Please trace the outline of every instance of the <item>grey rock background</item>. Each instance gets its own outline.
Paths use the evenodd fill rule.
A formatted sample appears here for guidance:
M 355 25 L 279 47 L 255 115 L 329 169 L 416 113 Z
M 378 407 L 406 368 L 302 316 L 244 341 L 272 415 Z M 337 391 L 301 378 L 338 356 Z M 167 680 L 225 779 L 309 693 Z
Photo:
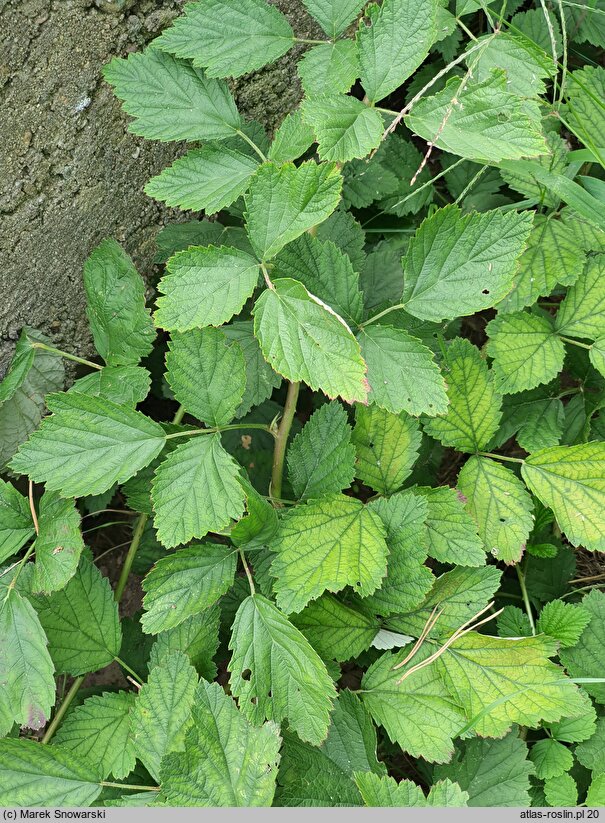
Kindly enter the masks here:
M 84 297 L 81 274 L 84 259 L 101 239 L 111 235 L 124 245 L 145 277 L 152 273 L 155 234 L 169 220 L 182 219 L 182 213 L 164 208 L 144 195 L 143 185 L 184 150 L 182 145 L 143 141 L 126 132 L 127 118 L 101 77 L 102 66 L 115 55 L 122 56 L 152 40 L 181 11 L 185 0 L 0 0 L 0 376 L 5 372 L 22 325 L 33 326 L 50 335 L 57 346 L 84 357 L 93 351 L 84 314 Z M 272 130 L 300 97 L 293 52 L 274 65 L 233 84 L 239 109 Z M 298 0 L 277 0 L 278 4 L 301 37 L 317 36 L 317 31 Z

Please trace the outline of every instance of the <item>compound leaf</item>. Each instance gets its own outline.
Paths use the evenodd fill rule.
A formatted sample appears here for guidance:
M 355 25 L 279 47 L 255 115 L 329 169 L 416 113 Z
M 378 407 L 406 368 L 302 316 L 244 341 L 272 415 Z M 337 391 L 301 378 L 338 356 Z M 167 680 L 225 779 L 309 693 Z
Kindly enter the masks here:
M 303 117 L 312 127 L 318 144 L 318 153 L 322 160 L 344 163 L 355 158 L 362 158 L 379 145 L 383 131 L 383 121 L 379 112 L 353 97 L 346 95 L 332 95 L 315 96 L 303 103 L 302 109 Z
M 80 516 L 73 499 L 62 499 L 56 492 L 46 491 L 40 500 L 39 511 L 39 531 L 35 543 L 35 561 L 32 590 L 37 593 L 49 593 L 63 588 L 76 571 L 84 545 L 83 538 L 80 529 Z
M 292 622 L 305 636 L 321 656 L 326 660 L 346 661 L 358 656 L 369 648 L 380 627 L 379 620 L 342 602 L 330 594 L 325 594 L 310 603 L 298 614 L 291 616 Z
M 417 420 L 403 412 L 396 415 L 374 406 L 367 407 L 359 405 L 356 409 L 356 421 L 352 439 L 357 453 L 355 474 L 360 480 L 380 494 L 390 494 L 399 489 L 410 474 L 417 459 L 422 437 Z

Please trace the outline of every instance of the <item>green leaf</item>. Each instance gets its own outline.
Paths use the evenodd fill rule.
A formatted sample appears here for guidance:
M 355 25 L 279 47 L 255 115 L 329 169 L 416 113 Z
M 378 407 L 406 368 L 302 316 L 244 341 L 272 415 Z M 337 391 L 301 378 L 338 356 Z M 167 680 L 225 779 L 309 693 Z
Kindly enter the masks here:
M 264 356 L 276 371 L 292 381 L 304 381 L 315 390 L 320 389 L 333 398 L 339 395 L 348 402 L 365 401 L 367 393 L 367 383 L 365 377 L 365 365 L 361 357 L 359 345 L 344 321 L 297 281 L 289 279 L 277 279 L 271 289 L 266 289 L 257 300 L 254 311 L 254 330 Z
M 136 762 L 130 727 L 130 718 L 135 702 L 135 695 L 130 692 L 121 691 L 113 693 L 108 692 L 88 698 L 81 704 L 68 713 L 58 730 L 53 741 L 53 746 L 58 745 L 79 760 L 96 764 L 103 780 L 112 775 L 117 779 L 123 779 L 135 768 Z
M 287 452 L 288 475 L 296 497 L 302 500 L 316 498 L 339 492 L 349 487 L 354 477 L 355 449 L 351 442 L 351 428 L 347 420 L 347 414 L 341 405 L 336 402 L 331 402 L 323 405 L 313 414 L 300 433 L 293 440 Z
M 514 606 L 505 606 L 502 612 L 497 619 L 498 635 L 501 637 L 509 637 L 530 636 L 532 633 L 531 625 L 527 614 L 520 609 Z
M 464 715 L 459 705 L 446 688 L 436 666 L 430 665 L 418 671 L 398 685 L 404 670 L 392 668 L 405 658 L 410 649 L 406 647 L 396 654 L 387 652 L 368 668 L 362 680 L 362 699 L 375 721 L 384 727 L 390 739 L 413 757 L 422 757 L 431 762 L 448 762 L 454 752 L 453 739 L 464 723 Z M 414 658 L 414 664 L 427 656 L 422 648 Z
M 53 414 L 45 419 L 11 461 L 11 467 L 15 472 L 28 475 L 34 482 L 45 482 L 47 489 L 59 491 L 64 497 L 75 497 L 103 493 L 116 483 L 125 481 L 150 462 L 161 450 L 165 441 L 164 431 L 159 424 L 129 407 L 115 404 L 103 398 L 70 392 L 49 395 L 47 399 L 48 408 Z
M 161 777 L 162 789 L 161 796 L 169 806 L 247 807 L 270 806 L 273 800 L 281 740 L 278 726 L 270 721 L 259 727 L 251 726 L 237 709 L 231 697 L 227 696 L 218 683 L 209 684 L 202 680 L 195 694 L 193 713 L 193 725 L 186 735 L 184 752 L 170 754 L 163 760 Z
M 436 38 L 436 11 L 438 3 L 433 0 L 384 0 L 383 5 L 372 4 L 365 11 L 365 18 L 360 21 L 357 37 L 357 41 L 361 71 L 361 82 L 370 101 L 375 102 L 384 98 L 400 86 L 414 72 L 427 56 L 430 48 Z
M 605 376 L 605 336 L 595 341 L 592 345 L 589 352 L 590 362 L 601 375 Z
M 38 731 L 45 726 L 55 699 L 54 666 L 48 651 L 46 636 L 34 609 L 15 589 L 9 589 L 0 598 L 0 681 L 3 685 L 0 694 L 0 736 L 6 735 L 15 724 Z M 1 747 L 6 741 L 0 741 Z
M 553 321 L 549 316 L 520 312 L 519 313 L 499 315 L 488 323 L 486 331 L 489 336 L 487 352 L 493 359 L 493 373 L 499 390 L 504 393 L 511 394 L 534 388 L 541 384 L 547 383 L 556 377 L 563 367 L 565 352 L 564 345 L 555 332 Z
M 547 152 L 547 146 L 541 131 L 540 109 L 537 101 L 519 97 L 508 89 L 506 72 L 496 69 L 487 80 L 479 83 L 469 83 L 460 91 L 461 79 L 457 77 L 451 79 L 441 91 L 416 103 L 411 112 L 405 119 L 406 125 L 414 132 L 440 149 L 479 163 L 496 163 L 504 160 L 541 155 Z M 454 99 L 458 100 L 458 105 L 453 104 Z M 445 125 L 441 126 L 447 114 Z
M 168 274 L 159 281 L 158 288 L 164 295 L 158 298 L 155 319 L 158 326 L 173 331 L 187 331 L 197 327 L 222 324 L 239 312 L 256 287 L 259 273 L 258 262 L 249 254 L 230 247 L 192 247 L 176 254 L 167 263 Z
M 383 121 L 379 112 L 360 101 L 347 95 L 332 95 L 324 95 L 305 100 L 302 105 L 303 118 L 312 126 L 318 145 L 318 152 L 321 159 L 343 163 L 354 158 L 362 158 L 379 145 L 383 131 Z
M 36 596 L 33 601 L 43 629 L 48 639 L 50 653 L 58 674 L 68 674 L 76 676 L 99 670 L 110 664 L 120 651 L 122 636 L 117 606 L 109 582 L 89 559 L 82 557 L 76 573 L 62 590 L 47 596 Z
M 195 702 L 198 677 L 185 654 L 173 652 L 162 659 L 159 664 L 151 669 L 147 683 L 143 684 L 139 692 L 132 714 L 132 738 L 136 755 L 155 780 L 159 779 L 160 769 L 167 754 L 174 751 L 183 750 L 185 733 L 190 724 L 191 713 Z
M 590 621 L 582 633 L 578 642 L 574 647 L 561 649 L 560 656 L 561 661 L 572 677 L 602 678 L 601 650 L 605 641 L 605 594 L 595 589 L 585 596 L 581 602 L 582 609 L 590 614 Z M 583 685 L 584 690 L 594 697 L 598 703 L 605 703 L 605 685 L 601 683 L 588 683 Z
M 599 66 L 586 66 L 570 73 L 567 88 L 567 103 L 565 109 L 565 118 L 574 133 L 587 147 L 591 149 L 601 164 L 605 163 L 605 155 L 602 148 L 595 144 L 602 136 L 605 130 L 605 107 L 603 103 L 605 96 L 605 70 Z
M 275 134 L 268 153 L 268 159 L 280 164 L 298 159 L 303 154 L 309 149 L 314 141 L 313 131 L 309 125 L 304 122 L 300 110 L 296 109 L 288 114 L 281 123 Z
M 544 794 L 547 802 L 550 806 L 561 807 L 575 807 L 578 803 L 578 792 L 577 785 L 573 777 L 569 774 L 563 774 L 556 778 L 552 778 L 545 781 L 544 786 Z
M 0 479 L 0 562 L 2 562 L 19 550 L 35 532 L 27 499 L 17 491 L 12 484 Z M 351 465 L 354 459 L 354 451 L 351 449 Z M 354 471 L 351 466 L 351 480 Z
M 559 641 L 562 648 L 575 646 L 584 630 L 591 620 L 591 614 L 579 606 L 559 600 L 554 600 L 544 605 L 537 624 L 538 631 L 542 632 Z
M 226 83 L 206 76 L 203 71 L 154 48 L 148 48 L 143 52 L 130 54 L 127 59 L 114 59 L 105 68 L 103 73 L 106 81 L 113 86 L 115 95 L 123 102 L 123 109 L 135 119 L 129 125 L 129 131 L 152 140 L 169 141 L 185 140 L 190 141 L 220 140 L 232 136 L 240 128 L 241 122 L 236 106 Z
M 49 593 L 63 588 L 75 573 L 84 547 L 84 543 L 80 529 L 80 516 L 73 499 L 62 499 L 56 492 L 46 491 L 40 500 L 39 511 L 39 531 L 35 543 L 35 561 L 32 590 L 37 593 Z
M 390 494 L 398 490 L 410 474 L 417 459 L 422 437 L 419 428 L 418 421 L 403 412 L 397 416 L 375 406 L 356 406 L 356 420 L 352 441 L 357 451 L 356 475 L 360 480 L 380 494 Z
M 377 734 L 369 714 L 358 696 L 347 690 L 343 690 L 339 694 L 335 703 L 327 738 L 322 745 L 322 749 L 329 759 L 346 773 L 352 776 L 357 772 L 371 772 L 381 775 L 386 771 L 384 763 L 377 760 Z
M 454 204 L 439 210 L 423 222 L 411 240 L 403 263 L 404 273 L 403 302 L 407 311 L 418 318 L 437 322 L 463 315 L 470 315 L 495 305 L 511 290 L 518 260 L 531 230 L 532 212 L 503 212 L 495 210 L 478 214 L 473 212 L 465 214 Z
M 325 221 L 317 227 L 316 236 L 323 241 L 331 240 L 350 258 L 354 271 L 359 272 L 363 270 L 366 253 L 364 248 L 365 240 L 365 233 L 360 224 L 351 213 L 340 207 Z
M 208 543 L 188 547 L 158 561 L 143 581 L 143 588 L 146 593 L 143 602 L 145 610 L 141 623 L 144 632 L 151 634 L 156 634 L 179 625 L 187 618 L 213 605 L 232 586 L 236 568 L 237 554 L 232 547 Z
M 289 277 L 300 282 L 315 296 L 335 310 L 347 323 L 355 325 L 361 321 L 363 314 L 363 300 L 359 285 L 359 275 L 354 271 L 348 256 L 344 253 L 331 241 L 322 242 L 308 234 L 304 234 L 281 251 L 275 261 L 273 275 L 279 277 Z
M 498 37 L 494 38 L 487 35 L 478 40 L 484 44 L 484 48 L 477 55 L 474 51 L 467 61 L 467 65 L 472 69 L 473 77 L 480 82 L 490 79 L 491 71 L 500 69 L 506 72 L 509 90 L 520 97 L 533 98 L 546 92 L 545 80 L 551 79 L 556 70 L 553 65 L 550 43 L 546 53 L 527 40 L 513 33 L 500 32 Z
M 304 0 L 304 4 L 308 11 L 318 22 L 328 37 L 335 38 L 342 33 L 357 15 L 364 5 L 364 0 Z
M 20 444 L 38 427 L 45 409 L 45 397 L 48 392 L 60 390 L 63 386 L 64 372 L 62 358 L 34 346 L 37 341 L 48 345 L 51 341 L 44 336 L 30 329 L 24 329 L 21 333 L 10 368 L 4 379 L 0 384 L 0 469 L 4 467 L 17 450 Z
M 263 163 L 252 179 L 249 190 L 245 197 L 247 231 L 253 248 L 262 260 L 268 260 L 287 244 L 310 228 L 322 222 L 334 211 L 340 199 L 342 176 L 334 163 L 317 165 L 314 161 L 308 161 L 297 167 L 290 163 L 278 164 L 271 162 Z
M 536 726 L 540 720 L 552 721 L 584 711 L 580 693 L 575 685 L 564 677 L 564 671 L 548 659 L 557 653 L 557 643 L 544 636 L 521 638 L 496 638 L 471 632 L 456 640 L 435 662 L 453 698 L 463 708 L 474 731 L 481 736 L 501 737 L 513 724 Z M 413 682 L 418 674 L 413 674 L 408 679 Z
M 552 509 L 559 525 L 573 546 L 582 545 L 592 551 L 605 549 L 605 443 L 593 442 L 574 446 L 556 446 L 535 452 L 527 457 L 521 469 L 523 478 L 531 490 L 544 505 Z
M 479 534 L 487 549 L 495 558 L 508 564 L 519 563 L 534 523 L 533 503 L 523 484 L 511 470 L 492 460 L 474 456 L 469 459 L 460 472 L 457 483 L 459 490 L 467 499 L 466 508 L 478 524 Z
M 196 436 L 178 447 L 160 465 L 156 471 L 152 489 L 152 498 L 155 515 L 154 520 L 159 541 L 168 548 L 187 542 L 194 538 L 202 538 L 209 532 L 220 532 L 229 526 L 231 521 L 239 519 L 244 511 L 244 492 L 238 481 L 239 466 L 221 445 L 220 433 Z
M 237 341 L 229 343 L 221 329 L 208 327 L 183 333 L 173 333 L 166 358 L 166 378 L 177 400 L 191 414 L 209 426 L 223 426 L 232 420 L 242 400 L 246 381 L 244 355 Z
M 278 529 L 278 518 L 276 510 L 267 499 L 260 495 L 247 479 L 240 476 L 239 480 L 244 490 L 246 497 L 246 506 L 247 514 L 231 529 L 230 538 L 234 545 L 246 547 L 250 549 L 263 547 L 272 540 Z
M 457 783 L 462 790 L 468 792 L 468 807 L 528 807 L 530 803 L 529 789 L 530 785 L 529 777 L 533 770 L 532 764 L 527 760 L 528 749 L 525 741 L 520 738 L 515 730 L 502 739 L 491 740 L 475 739 L 465 741 L 458 747 L 451 763 L 434 769 L 434 778 L 439 779 L 448 778 Z
M 153 44 L 179 57 L 191 59 L 195 67 L 204 67 L 210 77 L 237 77 L 255 71 L 279 58 L 293 46 L 295 41 L 294 34 L 287 20 L 278 9 L 263 0 L 203 0 L 186 6 L 185 15 L 178 18 Z
M 571 751 L 561 743 L 550 738 L 536 741 L 531 748 L 529 756 L 535 767 L 536 776 L 540 779 L 548 779 L 559 777 L 571 769 L 573 762 L 573 755 Z
M 292 615 L 292 622 L 305 636 L 321 656 L 326 660 L 346 661 L 358 656 L 369 648 L 380 626 L 378 619 L 345 604 L 329 594 L 325 594 L 308 605 L 298 615 Z
M 229 646 L 233 653 L 229 664 L 231 692 L 238 700 L 242 713 L 257 725 L 264 720 L 273 720 L 279 723 L 285 719 L 301 739 L 319 746 L 327 734 L 330 714 L 336 690 L 322 660 L 306 639 L 270 601 L 260 595 L 251 595 L 241 604 L 235 617 Z
M 556 328 L 559 333 L 570 336 L 586 338 L 596 340 L 605 334 L 605 287 L 603 283 L 605 275 L 605 255 L 596 255 L 588 260 L 586 267 L 576 282 L 568 291 L 566 296 L 559 309 L 556 319 Z
M 277 805 L 288 807 L 317 807 L 340 806 L 352 807 L 361 805 L 361 799 L 348 770 L 343 770 L 342 766 L 331 759 L 323 747 L 320 749 L 301 743 L 295 735 L 285 735 L 278 778 Z
M 68 391 L 105 398 L 119 405 L 129 405 L 133 407 L 144 400 L 150 391 L 151 377 L 147 369 L 137 366 L 107 366 L 102 369 L 94 371 L 84 377 L 78 379 Z
M 572 285 L 584 267 L 585 253 L 578 243 L 573 228 L 560 220 L 540 218 L 540 214 L 535 216 L 533 228 L 528 238 L 527 246 L 519 261 L 519 269 L 513 289 L 498 306 L 499 312 L 514 312 L 534 304 L 540 296 L 549 296 L 559 283 L 568 286 Z
M 496 387 L 494 377 L 478 349 L 468 339 L 456 338 L 449 345 L 443 361 L 443 372 L 448 386 L 447 393 L 449 404 L 446 415 L 427 419 L 424 423 L 425 432 L 445 445 L 454 447 L 463 452 L 475 452 L 486 447 L 498 427 L 501 416 L 501 395 Z
M 331 95 L 348 92 L 361 72 L 355 43 L 351 40 L 345 39 L 333 43 L 329 42 L 319 45 L 307 51 L 299 62 L 297 68 L 303 89 L 308 97 Z
M 502 572 L 493 565 L 476 568 L 457 566 L 436 579 L 430 592 L 421 604 L 405 613 L 401 613 L 389 619 L 388 624 L 389 628 L 419 637 L 434 608 L 442 612 L 435 626 L 428 635 L 446 637 L 472 618 L 492 600 L 499 586 Z
M 246 415 L 252 407 L 259 405 L 272 395 L 273 389 L 279 387 L 282 379 L 271 368 L 264 358 L 259 345 L 253 333 L 253 321 L 237 321 L 222 328 L 228 340 L 236 340 L 244 354 L 246 383 L 242 400 L 236 412 L 236 418 L 240 418 Z
M 605 717 L 599 717 L 596 723 L 596 728 L 590 737 L 575 747 L 575 754 L 577 759 L 581 765 L 590 770 L 595 774 L 601 774 L 605 773 Z
M 423 564 L 427 557 L 428 543 L 428 531 L 425 523 L 428 513 L 428 504 L 423 498 L 407 489 L 386 499 L 380 498 L 371 502 L 370 507 L 381 519 L 387 530 L 387 544 L 389 548 L 387 575 L 379 589 L 375 593 L 364 599 L 364 604 L 382 615 L 402 612 L 413 608 L 422 602 L 435 581 L 431 571 Z
M 150 313 L 145 306 L 145 284 L 129 257 L 114 239 L 106 239 L 92 252 L 85 262 L 83 276 L 87 302 L 86 311 L 96 349 L 109 366 L 135 365 L 150 352 L 155 335 Z
M 165 657 L 176 651 L 186 654 L 191 663 L 199 674 L 206 678 L 214 679 L 218 671 L 213 659 L 219 647 L 219 624 L 221 615 L 219 605 L 217 604 L 202 612 L 187 618 L 175 628 L 159 633 L 152 647 L 150 657 L 150 668 L 161 663 Z
M 464 566 L 477 566 L 485 564 L 485 551 L 483 543 L 477 533 L 477 524 L 464 508 L 465 501 L 457 490 L 449 487 L 421 487 L 413 490 L 426 498 L 429 508 L 427 522 L 429 537 L 429 555 L 442 562 L 458 564 Z
M 426 799 L 421 788 L 409 780 L 405 779 L 397 783 L 394 778 L 387 776 L 380 777 L 369 773 L 357 773 L 355 777 L 355 781 L 363 797 L 365 806 L 374 807 L 449 807 L 467 807 L 468 794 L 462 791 L 458 785 L 447 779 L 433 784 Z
M 0 739 L 0 768 L 3 778 L 0 788 L 0 805 L 8 807 L 44 807 L 87 806 L 92 805 L 101 792 L 99 769 L 93 763 L 83 762 L 68 751 L 56 746 L 43 746 L 36 742 L 25 739 Z
M 377 589 L 386 573 L 387 546 L 384 526 L 377 515 L 359 501 L 342 495 L 332 495 L 321 500 L 298 506 L 284 514 L 278 535 L 269 548 L 275 552 L 271 573 L 277 578 L 274 585 L 279 606 L 286 612 L 300 612 L 309 601 L 318 597 L 326 590 L 336 592 L 349 585 L 363 596 L 368 595 Z
M 208 214 L 213 214 L 230 205 L 247 190 L 250 179 L 258 167 L 258 161 L 242 153 L 224 146 L 207 145 L 199 149 L 195 149 L 190 151 L 148 182 L 145 187 L 146 194 L 170 206 L 176 206 L 185 210 L 199 211 L 203 210 Z
M 585 713 L 576 717 L 564 718 L 556 723 L 550 724 L 549 728 L 553 738 L 562 742 L 571 743 L 577 743 L 588 740 L 595 735 L 597 717 L 596 712 L 588 696 L 586 702 Z
M 395 414 L 404 411 L 412 415 L 426 414 L 431 415 L 446 413 L 447 399 L 445 383 L 433 354 L 421 341 L 401 329 L 375 324 L 364 326 L 358 336 L 364 357 L 368 367 L 369 401 Z

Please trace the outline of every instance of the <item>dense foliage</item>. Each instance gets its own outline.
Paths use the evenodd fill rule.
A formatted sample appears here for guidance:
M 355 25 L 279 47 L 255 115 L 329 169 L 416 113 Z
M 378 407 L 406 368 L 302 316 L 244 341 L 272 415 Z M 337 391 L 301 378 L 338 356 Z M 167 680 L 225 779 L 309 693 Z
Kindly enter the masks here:
M 198 0 L 143 52 L 113 61 L 104 71 L 138 135 L 153 140 L 189 142 L 191 147 L 146 186 L 150 197 L 197 214 L 160 232 L 158 262 L 165 266 L 150 309 L 143 280 L 117 242 L 106 239 L 89 257 L 84 272 L 90 328 L 102 365 L 57 350 L 38 332 L 24 329 L 10 370 L 1 385 L 0 584 L 0 805 L 240 805 L 501 806 L 605 804 L 605 593 L 605 563 L 605 380 L 605 70 L 597 65 L 605 43 L 605 4 L 600 0 L 524 3 L 517 0 L 387 0 L 364 7 L 362 0 L 303 0 L 324 33 L 314 40 L 299 39 L 282 13 L 262 0 Z M 228 81 L 276 61 L 294 47 L 304 96 L 271 138 L 239 114 Z M 115 592 L 84 538 L 116 508 L 135 525 Z M 120 621 L 118 610 L 131 570 L 143 576 L 143 611 Z M 81 688 L 85 677 L 117 661 L 129 680 L 122 688 Z M 63 356 L 86 365 L 86 372 L 63 392 Z

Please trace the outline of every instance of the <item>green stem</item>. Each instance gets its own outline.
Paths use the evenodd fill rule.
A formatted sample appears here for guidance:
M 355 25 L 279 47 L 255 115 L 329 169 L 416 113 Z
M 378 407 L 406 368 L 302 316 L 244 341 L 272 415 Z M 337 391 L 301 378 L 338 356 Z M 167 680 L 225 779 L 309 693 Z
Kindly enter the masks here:
M 592 350 L 592 345 L 586 344 L 576 340 L 560 335 L 559 334 L 559 339 L 562 341 L 581 348 L 588 350 Z
M 142 685 L 144 681 L 128 664 L 119 657 L 115 657 L 115 661 L 131 675 L 137 683 L 137 684 Z
M 329 39 L 323 40 L 310 39 L 295 37 L 295 42 L 316 45 L 323 45 L 328 43 L 332 43 L 333 41 Z
M 263 162 L 267 162 L 267 158 L 261 150 L 252 139 L 247 136 L 241 129 L 237 129 L 236 134 L 240 137 L 246 142 L 247 142 L 260 158 Z
M 499 460 L 506 462 L 518 463 L 519 464 L 524 464 L 525 461 L 523 459 L 519 458 L 510 457 L 488 452 L 480 452 L 476 453 L 480 456 L 487 457 L 494 459 Z
M 244 551 L 241 549 L 239 549 L 239 553 L 243 566 L 245 572 L 248 580 L 251 595 L 255 595 L 255 587 L 252 575 L 249 567 L 245 557 Z
M 61 350 L 39 342 L 33 342 L 32 347 L 44 350 L 55 354 L 64 358 L 101 371 L 104 367 L 93 362 L 76 356 Z
M 46 744 L 50 741 L 64 717 L 66 713 L 77 694 L 84 680 L 85 675 L 81 675 L 75 679 L 69 690 L 46 730 L 41 740 L 41 744 Z
M 18 579 L 24 566 L 29 558 L 33 554 L 34 550 L 35 542 L 28 549 L 23 557 L 19 562 L 15 575 L 7 588 L 7 597 L 10 590 L 15 588 Z
M 536 636 L 536 628 L 525 581 L 525 576 L 519 565 L 517 564 L 516 569 L 525 608 L 530 624 L 532 635 Z
M 380 312 L 376 315 L 370 318 L 363 323 L 360 324 L 360 328 L 364 328 L 369 325 L 374 323 L 391 312 L 405 308 L 405 304 L 401 303 L 387 308 Z
M 148 519 L 148 515 L 143 513 L 139 515 L 134 528 L 133 537 L 124 561 L 119 579 L 115 591 L 115 600 L 119 603 L 123 595 L 133 563 L 141 541 Z
M 266 424 L 244 423 L 232 424 L 219 427 L 208 428 L 188 430 L 182 432 L 178 432 L 166 435 L 166 439 L 171 439 L 181 437 L 185 437 L 193 435 L 218 433 L 231 430 L 252 429 L 262 430 L 271 434 L 275 434 L 270 426 Z
M 288 386 L 285 406 L 282 419 L 279 425 L 275 440 L 271 485 L 269 493 L 274 502 L 281 497 L 284 465 L 287 444 L 296 409 L 300 386 L 300 382 L 290 382 Z
M 124 789 L 142 791 L 159 792 L 161 787 L 151 786 L 130 784 L 110 782 L 106 781 L 100 781 L 99 785 L 104 787 Z

